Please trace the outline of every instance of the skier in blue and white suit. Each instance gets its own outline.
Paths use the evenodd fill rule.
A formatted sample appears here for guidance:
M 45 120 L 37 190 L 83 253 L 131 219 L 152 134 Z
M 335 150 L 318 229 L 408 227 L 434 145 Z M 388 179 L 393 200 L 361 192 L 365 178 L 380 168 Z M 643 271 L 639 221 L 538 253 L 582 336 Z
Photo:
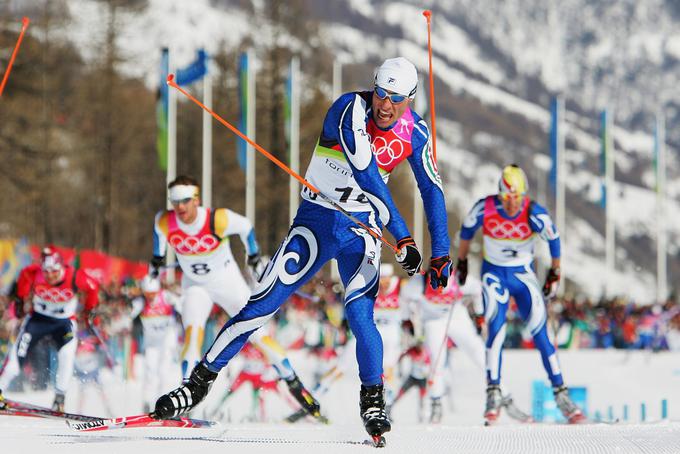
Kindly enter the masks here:
M 425 122 L 409 108 L 417 89 L 417 70 L 405 57 L 385 60 L 377 72 L 373 91 L 346 93 L 335 101 L 327 113 L 321 134 L 305 178 L 322 193 L 378 233 L 384 225 L 397 241 L 397 260 L 410 276 L 419 271 L 422 259 L 405 223 L 396 207 L 386 183 L 392 170 L 404 160 L 408 161 L 415 176 L 423 200 L 432 241 L 432 255 L 429 278 L 432 287 L 445 286 L 450 273 L 449 241 L 445 204 L 441 183 L 431 150 L 429 132 Z M 305 188 L 302 192 L 303 199 L 289 232 L 263 273 L 245 308 L 225 325 L 186 385 L 160 398 L 156 405 L 156 416 L 171 417 L 189 410 L 204 397 L 217 374 L 243 346 L 250 334 L 269 320 L 288 297 L 332 258 L 336 258 L 345 290 L 345 311 L 350 326 L 357 340 L 357 358 L 361 383 L 361 413 L 369 433 L 377 436 L 391 428 L 384 411 L 382 376 L 383 355 L 382 342 L 373 320 L 373 307 L 378 288 L 381 243 L 316 194 Z
M 487 400 L 485 415 L 487 422 L 493 422 L 498 418 L 502 404 L 500 387 L 502 352 L 506 329 L 506 313 L 513 298 L 541 356 L 544 367 L 551 382 L 557 403 L 564 416 L 573 423 L 583 418 L 582 413 L 570 400 L 563 379 L 555 348 L 547 335 L 547 312 L 544 297 L 551 298 L 555 296 L 560 278 L 560 241 L 558 232 L 545 208 L 527 197 L 528 185 L 526 176 L 522 169 L 513 164 L 505 167 L 500 178 L 498 194 L 485 197 L 476 203 L 465 218 L 461 229 L 457 268 L 459 282 L 463 285 L 467 276 L 467 258 L 470 242 L 478 229 L 482 227 L 484 238 L 484 258 L 481 271 L 484 317 L 487 321 L 488 333 L 486 344 Z M 538 235 L 548 243 L 552 259 L 551 266 L 542 289 L 533 268 L 535 239 Z

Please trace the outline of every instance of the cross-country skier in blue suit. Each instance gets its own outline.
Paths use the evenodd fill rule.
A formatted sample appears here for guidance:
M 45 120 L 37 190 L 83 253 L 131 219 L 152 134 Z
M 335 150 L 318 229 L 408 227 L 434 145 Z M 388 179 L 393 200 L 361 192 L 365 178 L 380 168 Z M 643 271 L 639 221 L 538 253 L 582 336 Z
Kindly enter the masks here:
M 513 298 L 533 337 L 534 343 L 541 355 L 544 367 L 552 384 L 557 406 L 569 422 L 581 422 L 584 418 L 582 412 L 570 399 L 562 375 L 556 350 L 547 335 L 547 312 L 544 298 L 554 298 L 560 279 L 560 242 L 559 235 L 546 209 L 528 197 L 528 182 L 524 171 L 515 164 L 504 167 L 499 182 L 499 193 L 482 199 L 475 204 L 465 219 L 461 228 L 457 268 L 459 284 L 464 284 L 467 276 L 467 257 L 470 243 L 477 230 L 482 228 L 484 240 L 484 257 L 481 273 L 485 317 L 488 324 L 488 334 L 486 343 L 487 383 L 487 402 L 484 416 L 488 424 L 496 421 L 503 405 L 500 386 L 502 355 L 506 326 L 506 313 Z M 552 259 L 551 266 L 542 289 L 533 268 L 534 254 L 534 245 L 537 235 L 548 242 Z
M 386 183 L 392 170 L 403 161 L 409 161 L 423 200 L 432 242 L 429 281 L 433 287 L 446 286 L 450 271 L 449 241 L 445 203 L 439 175 L 433 156 L 427 124 L 409 107 L 416 93 L 418 77 L 415 66 L 403 57 L 386 60 L 377 70 L 373 91 L 345 93 L 334 102 L 327 113 L 319 139 L 305 177 L 325 195 L 376 232 L 386 227 L 397 241 L 397 260 L 410 276 L 419 271 L 422 259 L 405 223 L 396 207 Z M 174 417 L 191 409 L 204 398 L 218 373 L 241 349 L 251 333 L 266 323 L 290 295 L 316 273 L 330 259 L 336 258 L 345 290 L 345 314 L 357 342 L 357 358 L 361 383 L 360 398 L 361 415 L 369 435 L 377 437 L 390 430 L 390 423 L 385 411 L 383 384 L 383 350 L 382 341 L 373 320 L 373 308 L 378 288 L 381 243 L 316 194 L 305 188 L 302 192 L 303 199 L 289 232 L 267 266 L 245 307 L 224 326 L 202 361 L 194 369 L 188 383 L 158 399 L 154 414 L 161 418 Z

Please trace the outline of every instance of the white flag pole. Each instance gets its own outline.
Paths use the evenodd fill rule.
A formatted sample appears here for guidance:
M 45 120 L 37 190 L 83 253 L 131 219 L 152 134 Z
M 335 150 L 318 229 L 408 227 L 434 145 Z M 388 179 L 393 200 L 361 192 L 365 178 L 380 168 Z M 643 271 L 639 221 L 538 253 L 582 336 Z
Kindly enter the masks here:
M 176 175 L 177 159 L 176 143 L 177 125 L 177 95 L 176 90 L 168 90 L 168 132 L 166 186 L 175 179 Z M 175 269 L 174 271 L 175 256 L 174 249 L 168 247 L 166 258 L 166 281 L 170 284 L 175 283 Z M 172 51 L 168 49 L 168 66 L 171 74 L 175 73 L 172 55 Z M 168 199 L 166 208 L 170 209 L 171 205 Z
M 616 266 L 615 253 L 616 244 L 615 237 L 614 201 L 615 199 L 614 150 L 612 131 L 611 111 L 606 109 L 604 118 L 605 128 L 605 145 L 606 149 L 605 160 L 606 210 L 606 237 L 605 241 L 606 245 L 606 262 L 605 293 L 606 297 L 613 297 L 616 290 L 614 283 Z
M 290 167 L 294 172 L 299 173 L 300 169 L 299 142 L 300 118 L 299 63 L 299 58 L 295 56 L 291 58 L 290 71 L 290 85 L 291 83 L 290 95 Z M 298 181 L 294 178 L 290 176 L 289 181 L 289 218 L 292 223 L 299 205 L 299 194 L 300 190 Z
M 247 117 L 247 137 L 256 142 L 256 117 L 255 113 L 256 109 L 256 101 L 255 92 L 256 88 L 255 71 L 255 54 L 253 49 L 247 50 Z M 255 225 L 256 219 L 255 200 L 256 188 L 255 149 L 248 143 L 246 150 L 246 217 Z
M 657 296 L 657 302 L 661 303 L 665 301 L 668 295 L 667 284 L 667 234 L 665 210 L 665 204 L 666 194 L 665 187 L 666 177 L 665 120 L 662 109 L 657 114 L 656 123 L 655 146 L 657 147 L 656 152 L 656 193 L 657 215 Z
M 565 105 L 562 96 L 557 96 L 557 144 L 556 157 L 557 161 L 556 174 L 556 222 L 560 237 L 561 249 L 561 258 L 562 280 L 563 284 L 559 286 L 559 295 L 562 296 L 565 290 L 566 274 L 567 267 L 565 257 L 567 250 L 565 246 L 566 240 L 566 204 L 565 181 L 565 126 L 566 122 L 564 121 Z
M 332 97 L 331 102 L 333 102 L 339 98 L 342 94 L 342 64 L 338 61 L 334 59 L 332 70 Z M 334 258 L 331 262 L 331 279 L 335 282 L 341 282 L 337 262 Z
M 203 110 L 202 118 L 203 122 L 202 133 L 202 182 L 201 186 L 202 192 L 201 197 L 202 205 L 209 208 L 212 206 L 212 117 L 207 111 Z M 209 66 L 203 80 L 203 92 L 204 98 L 203 102 L 207 108 L 212 109 L 212 77 Z
M 342 93 L 342 65 L 339 61 L 335 60 L 333 63 L 332 74 L 332 102 L 339 98 Z

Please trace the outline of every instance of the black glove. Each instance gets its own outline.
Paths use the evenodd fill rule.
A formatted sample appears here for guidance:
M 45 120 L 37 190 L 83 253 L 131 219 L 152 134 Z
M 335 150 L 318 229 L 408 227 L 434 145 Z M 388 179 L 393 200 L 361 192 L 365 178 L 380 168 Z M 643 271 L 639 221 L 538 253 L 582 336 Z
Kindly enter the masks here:
M 451 266 L 452 262 L 448 254 L 437 258 L 432 258 L 430 262 L 429 277 L 430 284 L 433 289 L 437 289 L 439 287 L 446 288 L 450 274 Z
M 148 274 L 154 279 L 158 278 L 159 274 L 160 267 L 164 265 L 165 259 L 163 256 L 153 256 L 150 262 L 149 267 Z
M 422 258 L 412 237 L 408 236 L 398 241 L 397 246 L 398 251 L 396 254 L 396 259 L 409 276 L 411 276 L 418 272 L 422 263 Z
M 546 278 L 545 282 L 543 286 L 543 293 L 546 298 L 550 299 L 556 296 L 560 278 L 560 269 L 551 267 L 548 272 Z
M 25 301 L 17 296 L 13 296 L 10 300 L 14 307 L 15 316 L 19 319 L 23 318 L 27 311 L 25 309 Z
M 479 314 L 474 316 L 474 323 L 477 333 L 477 334 L 481 336 L 483 328 L 485 322 L 485 318 L 483 314 Z
M 403 320 L 401 324 L 401 327 L 403 331 L 408 333 L 412 336 L 413 336 L 415 332 L 414 325 L 412 321 L 407 319 L 408 320 Z
M 247 264 L 249 267 L 255 280 L 259 281 L 263 274 L 267 264 L 268 260 L 263 258 L 259 253 L 259 252 L 248 256 L 247 260 Z
M 455 268 L 456 268 L 456 272 L 457 280 L 459 285 L 464 285 L 466 281 L 468 273 L 468 262 L 467 258 L 459 258 Z

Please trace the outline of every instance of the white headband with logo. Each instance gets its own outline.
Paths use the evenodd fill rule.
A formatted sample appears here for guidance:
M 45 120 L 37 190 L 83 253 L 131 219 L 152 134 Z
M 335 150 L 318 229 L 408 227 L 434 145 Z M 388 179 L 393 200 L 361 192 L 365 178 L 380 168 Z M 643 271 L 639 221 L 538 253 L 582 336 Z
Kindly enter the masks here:
M 198 187 L 193 185 L 175 185 L 169 189 L 169 201 L 179 201 L 198 197 Z

